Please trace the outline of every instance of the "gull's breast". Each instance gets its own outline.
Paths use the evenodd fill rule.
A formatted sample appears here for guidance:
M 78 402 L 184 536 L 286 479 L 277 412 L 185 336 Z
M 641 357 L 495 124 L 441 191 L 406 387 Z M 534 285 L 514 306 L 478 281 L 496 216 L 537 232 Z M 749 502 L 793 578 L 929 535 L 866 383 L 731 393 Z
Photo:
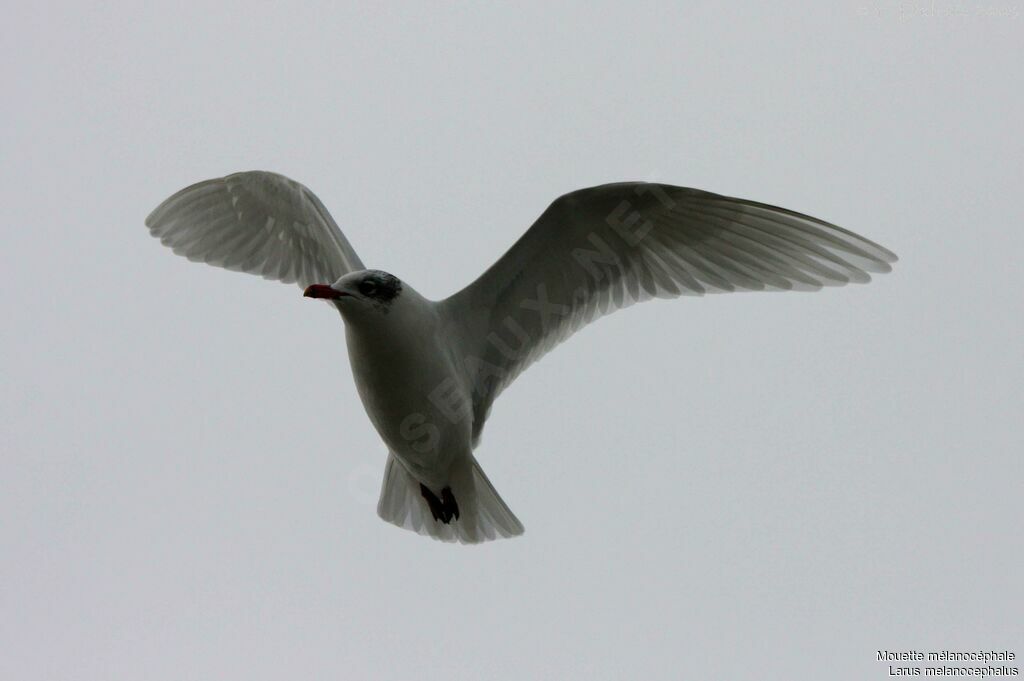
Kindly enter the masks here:
M 467 449 L 471 436 L 471 401 L 468 393 L 453 369 L 444 348 L 429 339 L 417 339 L 404 343 L 369 336 L 347 330 L 349 356 L 357 389 L 369 418 L 388 447 L 410 465 L 427 468 L 445 465 L 455 451 Z

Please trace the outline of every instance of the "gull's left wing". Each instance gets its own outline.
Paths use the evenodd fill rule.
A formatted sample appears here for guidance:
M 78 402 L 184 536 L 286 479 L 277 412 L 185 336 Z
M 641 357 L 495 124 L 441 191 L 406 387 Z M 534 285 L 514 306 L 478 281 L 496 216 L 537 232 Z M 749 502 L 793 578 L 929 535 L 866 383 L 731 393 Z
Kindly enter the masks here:
M 742 291 L 810 290 L 870 281 L 869 272 L 888 272 L 897 258 L 892 252 L 847 230 L 809 216 L 773 206 L 692 189 L 649 183 L 616 183 L 575 191 L 556 199 L 517 243 L 476 281 L 441 303 L 449 336 L 455 340 L 455 360 L 473 393 L 474 438 L 478 438 L 494 398 L 526 367 L 583 326 L 608 313 L 651 298 Z

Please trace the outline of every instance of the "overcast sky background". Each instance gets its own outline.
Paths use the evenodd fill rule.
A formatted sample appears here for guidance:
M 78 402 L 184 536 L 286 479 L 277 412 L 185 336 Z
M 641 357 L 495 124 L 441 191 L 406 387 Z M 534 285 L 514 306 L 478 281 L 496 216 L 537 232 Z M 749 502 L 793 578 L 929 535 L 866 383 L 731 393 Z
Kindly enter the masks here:
M 1012 649 L 1024 656 L 1022 364 L 1022 79 L 1024 19 L 1020 2 L 902 3 L 867 1 L 729 8 L 720 3 L 600 9 L 591 3 L 494 7 L 368 3 L 363 8 L 245 2 L 9 5 L 2 26 L 2 336 L 0 513 L 0 677 L 7 679 L 708 679 L 884 679 L 877 649 Z M 897 270 L 869 284 L 811 294 L 746 294 L 648 303 L 603 319 L 528 370 L 496 403 L 477 457 L 527 529 L 523 537 L 472 548 L 435 543 L 381 522 L 374 511 L 386 453 L 355 394 L 338 316 L 292 287 L 186 262 L 149 237 L 142 220 L 167 195 L 198 180 L 247 169 L 276 170 L 304 182 L 320 196 L 368 265 L 394 272 L 429 297 L 442 298 L 469 282 L 510 246 L 554 197 L 568 190 L 612 180 L 653 179 L 781 205 L 841 224 L 899 253 Z

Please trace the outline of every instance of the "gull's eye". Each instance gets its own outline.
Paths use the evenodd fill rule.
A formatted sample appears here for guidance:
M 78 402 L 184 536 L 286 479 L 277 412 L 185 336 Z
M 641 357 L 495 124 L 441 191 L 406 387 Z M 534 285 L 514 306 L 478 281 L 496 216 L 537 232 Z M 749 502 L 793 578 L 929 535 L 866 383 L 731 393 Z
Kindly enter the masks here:
M 376 292 L 377 286 L 371 281 L 362 281 L 358 286 L 359 293 L 365 296 L 373 296 Z

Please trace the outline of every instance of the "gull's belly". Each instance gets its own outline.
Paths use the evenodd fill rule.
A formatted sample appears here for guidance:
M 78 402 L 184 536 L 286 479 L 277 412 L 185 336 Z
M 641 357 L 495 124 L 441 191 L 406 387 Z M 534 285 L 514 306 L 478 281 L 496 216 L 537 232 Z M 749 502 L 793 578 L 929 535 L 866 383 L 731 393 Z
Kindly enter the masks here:
M 471 435 L 470 402 L 461 384 L 457 383 L 450 365 L 441 349 L 427 343 L 404 348 L 391 346 L 382 347 L 348 334 L 350 359 L 357 388 L 370 420 L 391 451 L 400 457 L 410 470 L 425 482 L 443 476 L 456 456 L 469 453 Z

